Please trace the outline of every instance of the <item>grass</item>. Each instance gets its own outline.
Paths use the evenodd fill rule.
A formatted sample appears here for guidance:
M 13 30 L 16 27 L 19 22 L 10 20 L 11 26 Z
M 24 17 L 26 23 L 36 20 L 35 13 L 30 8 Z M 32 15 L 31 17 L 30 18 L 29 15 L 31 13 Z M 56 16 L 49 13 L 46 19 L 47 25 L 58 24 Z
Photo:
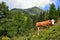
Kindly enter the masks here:
M 20 36 L 15 36 L 10 39 L 13 40 L 60 40 L 60 21 L 57 21 L 59 22 L 55 24 L 49 28 L 41 29 L 39 33 L 39 36 L 38 36 L 35 34 L 37 33 L 32 31 L 29 35 L 30 36 L 22 36 L 18 35 Z

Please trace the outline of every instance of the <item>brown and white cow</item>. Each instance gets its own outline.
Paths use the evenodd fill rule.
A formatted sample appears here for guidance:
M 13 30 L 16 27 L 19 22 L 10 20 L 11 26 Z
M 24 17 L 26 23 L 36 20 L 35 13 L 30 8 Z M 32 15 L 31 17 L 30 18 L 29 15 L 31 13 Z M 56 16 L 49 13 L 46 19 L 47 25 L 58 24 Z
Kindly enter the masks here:
M 39 36 L 39 27 L 50 27 L 50 25 L 54 25 L 55 20 L 53 18 L 52 20 L 48 20 L 40 22 L 37 22 L 36 25 L 37 30 L 36 30 L 38 33 Z
M 47 20 L 47 21 L 38 22 L 36 23 L 36 27 L 39 27 L 44 26 L 42 27 L 47 26 L 48 26 L 52 23 L 51 20 Z

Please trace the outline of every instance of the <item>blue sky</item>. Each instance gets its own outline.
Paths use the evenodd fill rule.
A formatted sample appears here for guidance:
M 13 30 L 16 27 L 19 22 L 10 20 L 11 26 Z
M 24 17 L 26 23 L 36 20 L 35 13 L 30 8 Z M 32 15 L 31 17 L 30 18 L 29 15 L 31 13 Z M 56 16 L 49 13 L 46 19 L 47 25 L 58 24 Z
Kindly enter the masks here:
M 57 0 L 56 7 L 60 6 L 60 0 Z
M 16 8 L 22 9 L 26 9 L 34 7 L 38 7 L 44 10 L 48 9 L 49 8 L 49 4 L 50 4 L 54 3 L 56 8 L 59 6 L 60 6 L 60 0 L 0 0 L 0 2 L 5 1 L 3 2 L 7 2 L 6 3 L 9 8 L 9 9 Z
M 53 2 L 55 4 L 55 8 L 59 8 L 57 7 L 60 6 L 60 0 L 53 0 L 56 1 L 55 3 Z M 46 10 L 50 8 L 49 7 L 51 6 L 47 5 L 43 8 L 40 9 Z

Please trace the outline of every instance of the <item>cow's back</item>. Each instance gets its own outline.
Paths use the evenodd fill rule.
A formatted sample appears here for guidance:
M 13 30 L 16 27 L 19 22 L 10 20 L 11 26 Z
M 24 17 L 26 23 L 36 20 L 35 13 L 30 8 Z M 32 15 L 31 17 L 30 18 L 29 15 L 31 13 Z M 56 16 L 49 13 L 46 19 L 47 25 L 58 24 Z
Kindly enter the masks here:
M 51 24 L 51 20 L 46 20 L 48 21 L 37 22 L 36 25 L 37 26 L 46 26 Z

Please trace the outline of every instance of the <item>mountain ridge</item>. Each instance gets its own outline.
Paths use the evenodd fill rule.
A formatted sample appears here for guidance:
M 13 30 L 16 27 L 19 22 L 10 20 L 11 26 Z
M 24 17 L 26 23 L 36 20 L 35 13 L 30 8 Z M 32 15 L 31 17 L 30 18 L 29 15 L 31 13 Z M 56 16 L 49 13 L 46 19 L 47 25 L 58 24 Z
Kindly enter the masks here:
M 13 8 L 11 11 L 15 12 L 13 11 L 17 12 L 15 11 L 25 12 L 31 14 L 40 14 L 41 10 L 42 12 L 43 10 L 37 7 L 35 7 L 27 9 L 23 9 Z

